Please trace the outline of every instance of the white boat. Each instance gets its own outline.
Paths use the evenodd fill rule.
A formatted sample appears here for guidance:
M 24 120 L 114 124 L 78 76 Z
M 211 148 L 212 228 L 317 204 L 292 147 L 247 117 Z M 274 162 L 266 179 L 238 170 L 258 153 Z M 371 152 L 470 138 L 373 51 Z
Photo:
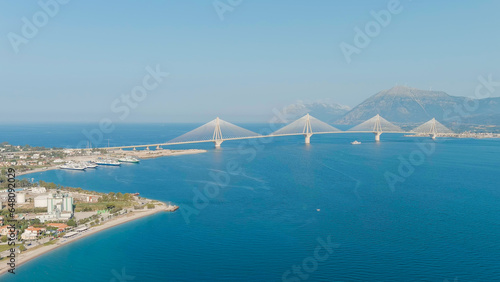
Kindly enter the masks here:
M 139 163 L 139 160 L 138 159 L 133 157 L 127 156 L 127 157 L 119 159 L 119 162 L 136 163 Z
M 101 165 L 116 166 L 120 166 L 121 164 L 121 163 L 115 160 L 111 159 L 100 159 L 94 162 L 96 163 L 94 164 Z
M 360 142 L 356 140 L 350 143 L 353 145 L 358 145 L 362 143 Z
M 87 168 L 84 165 L 76 163 L 70 162 L 67 163 L 59 166 L 60 169 L 75 170 L 84 170 Z
M 92 162 L 86 162 L 82 164 L 87 168 L 97 168 L 98 166 L 98 165 Z

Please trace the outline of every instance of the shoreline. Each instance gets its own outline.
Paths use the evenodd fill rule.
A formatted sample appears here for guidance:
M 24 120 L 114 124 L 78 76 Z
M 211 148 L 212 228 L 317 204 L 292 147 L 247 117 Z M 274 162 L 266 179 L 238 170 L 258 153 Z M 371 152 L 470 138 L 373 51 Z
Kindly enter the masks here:
M 135 151 L 119 151 L 114 153 L 123 155 L 136 157 L 140 159 L 151 159 L 155 158 L 172 156 L 187 155 L 203 153 L 207 152 L 207 150 L 197 149 L 186 149 L 182 150 L 153 150 L 149 151 L 145 150 Z M 33 173 L 48 171 L 52 170 L 59 169 L 59 165 L 54 165 L 52 166 L 32 169 L 30 170 L 16 173 L 16 175 L 20 176 Z M 69 157 L 65 158 L 65 161 L 70 161 L 74 160 L 79 161 L 90 161 L 95 159 L 100 156 L 91 156 L 93 157 L 85 156 L 79 156 L 77 157 Z
M 31 251 L 30 250 L 23 252 L 16 257 L 16 267 L 15 271 L 18 271 L 19 266 L 50 252 L 60 247 L 65 246 L 86 237 L 100 232 L 113 227 L 151 215 L 164 211 L 165 212 L 169 211 L 165 203 L 161 202 L 161 206 L 155 206 L 155 208 L 142 211 L 135 211 L 122 215 L 116 217 L 107 221 L 100 225 L 89 228 L 89 230 L 79 234 L 75 237 L 66 239 L 61 238 L 57 239 L 58 241 L 54 244 L 46 246 L 42 246 Z M 10 268 L 6 263 L 0 263 L 0 277 L 7 273 Z
M 60 168 L 57 166 L 51 166 L 49 167 L 39 168 L 27 171 L 19 172 L 15 174 L 18 176 L 34 173 L 53 170 Z

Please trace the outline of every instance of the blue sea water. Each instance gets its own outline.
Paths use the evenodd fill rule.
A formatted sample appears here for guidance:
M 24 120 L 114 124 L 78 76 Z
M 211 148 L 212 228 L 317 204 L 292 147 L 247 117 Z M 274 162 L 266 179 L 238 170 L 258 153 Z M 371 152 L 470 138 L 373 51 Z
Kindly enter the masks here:
M 500 184 L 500 140 L 447 139 L 407 138 L 399 134 L 382 134 L 382 142 L 376 144 L 372 134 L 313 135 L 310 146 L 303 144 L 303 137 L 281 137 L 264 144 L 259 141 L 224 142 L 221 149 L 214 149 L 212 144 L 197 144 L 188 147 L 208 149 L 208 153 L 143 160 L 138 164 L 123 165 L 119 167 L 101 167 L 83 172 L 49 171 L 32 174 L 26 177 L 102 192 L 140 192 L 141 196 L 178 204 L 182 208 L 174 213 L 163 213 L 124 224 L 88 237 L 44 255 L 19 267 L 16 274 L 0 277 L 1 281 L 283 281 L 376 281 L 500 281 Z M 0 141 L 41 146 L 70 146 L 82 140 L 81 130 L 92 125 L 1 125 Z M 119 125 L 115 131 L 102 137 L 111 139 L 112 145 L 163 142 L 191 129 L 194 125 L 149 124 L 145 125 Z M 322 261 L 315 260 L 315 250 L 329 239 L 335 245 L 330 254 L 321 250 Z M 402 181 L 392 186 L 386 180 L 388 173 Z M 248 125 L 249 129 L 258 130 L 266 125 Z M 349 143 L 356 139 L 363 144 L 354 146 Z

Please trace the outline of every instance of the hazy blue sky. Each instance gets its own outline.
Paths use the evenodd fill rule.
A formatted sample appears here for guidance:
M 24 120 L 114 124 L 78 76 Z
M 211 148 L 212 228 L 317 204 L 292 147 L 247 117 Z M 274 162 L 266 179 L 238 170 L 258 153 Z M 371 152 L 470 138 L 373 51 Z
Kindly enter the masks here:
M 297 1 L 243 0 L 220 18 L 211 0 L 139 1 L 73 1 L 60 6 L 58 11 L 29 39 L 23 35 L 23 16 L 33 23 L 35 14 L 43 25 L 42 9 L 36 1 L 0 1 L 0 73 L 1 101 L 0 122 L 33 121 L 95 121 L 105 117 L 124 122 L 148 121 L 167 122 L 207 121 L 218 115 L 229 121 L 264 121 L 272 114 L 272 110 L 297 101 L 329 99 L 352 107 L 378 91 L 392 87 L 397 83 L 424 89 L 442 90 L 452 95 L 472 96 L 479 75 L 491 74 L 499 81 L 500 19 L 500 1 L 400 1 L 401 13 L 392 14 L 391 22 L 372 38 L 370 44 L 351 56 L 352 61 L 348 64 L 339 46 L 343 42 L 354 45 L 355 27 L 363 28 L 374 19 L 370 12 L 386 9 L 389 1 Z M 147 65 L 171 74 L 127 115 L 111 109 L 113 101 L 142 83 Z M 20 44 L 16 53 L 11 43 L 12 32 L 28 41 Z M 226 4 L 232 0 L 219 0 Z

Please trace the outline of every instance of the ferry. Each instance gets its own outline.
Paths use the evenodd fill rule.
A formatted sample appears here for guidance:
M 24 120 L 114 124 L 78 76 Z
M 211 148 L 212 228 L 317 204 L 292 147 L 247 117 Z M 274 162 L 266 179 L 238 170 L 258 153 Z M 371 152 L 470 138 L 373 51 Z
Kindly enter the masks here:
M 86 162 L 82 164 L 87 168 L 97 168 L 98 166 L 98 165 L 92 162 Z
M 350 143 L 353 145 L 358 145 L 362 143 L 360 142 L 356 140 Z
M 139 163 L 139 160 L 138 159 L 133 157 L 128 156 L 124 158 L 120 158 L 118 161 L 120 162 L 133 163 Z
M 95 160 L 95 164 L 99 165 L 116 166 L 120 166 L 121 164 L 121 163 L 115 160 L 111 159 L 100 159 L 96 161 Z
M 75 170 L 85 170 L 86 168 L 85 166 L 80 164 L 69 162 L 67 163 L 59 166 L 60 169 Z

